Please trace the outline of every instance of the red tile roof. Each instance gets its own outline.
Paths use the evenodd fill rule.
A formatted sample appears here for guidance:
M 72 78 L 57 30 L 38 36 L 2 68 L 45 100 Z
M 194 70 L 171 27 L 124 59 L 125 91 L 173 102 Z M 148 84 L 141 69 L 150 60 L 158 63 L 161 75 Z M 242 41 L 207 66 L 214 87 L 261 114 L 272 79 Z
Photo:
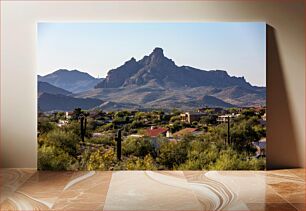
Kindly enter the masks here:
M 197 131 L 197 128 L 185 128 L 173 134 L 173 136 L 183 136 L 183 135 Z
M 152 128 L 154 129 L 148 128 L 146 131 L 146 135 L 151 137 L 155 137 L 159 136 L 159 135 L 167 132 L 169 130 L 166 128 Z

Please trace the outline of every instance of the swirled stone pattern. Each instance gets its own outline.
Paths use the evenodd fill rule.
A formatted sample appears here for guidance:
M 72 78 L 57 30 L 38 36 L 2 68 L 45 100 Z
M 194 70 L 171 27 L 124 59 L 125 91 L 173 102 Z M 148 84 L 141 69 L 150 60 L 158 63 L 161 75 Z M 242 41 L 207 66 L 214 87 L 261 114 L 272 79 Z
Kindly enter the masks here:
M 267 171 L 116 171 L 112 172 L 106 171 L 80 171 L 76 172 L 66 171 L 59 172 L 53 171 L 37 171 L 33 169 L 0 169 L 1 189 L 0 206 L 1 210 L 119 210 L 185 210 L 278 210 L 305 210 L 305 169 L 298 169 Z

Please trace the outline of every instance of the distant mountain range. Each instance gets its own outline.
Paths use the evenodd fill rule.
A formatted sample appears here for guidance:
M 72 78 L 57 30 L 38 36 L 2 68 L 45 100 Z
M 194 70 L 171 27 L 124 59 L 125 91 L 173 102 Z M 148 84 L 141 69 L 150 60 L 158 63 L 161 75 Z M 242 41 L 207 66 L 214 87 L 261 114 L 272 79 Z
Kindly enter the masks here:
M 115 88 L 147 86 L 166 89 L 191 88 L 205 86 L 222 87 L 239 86 L 248 88 L 253 86 L 247 83 L 243 77 L 230 77 L 226 71 L 219 70 L 213 71 L 206 71 L 186 66 L 179 67 L 172 60 L 165 57 L 161 48 L 155 48 L 151 54 L 138 61 L 133 58 L 117 68 L 109 71 L 106 78 L 95 87 L 98 88 Z
M 82 98 L 75 98 L 73 97 L 60 94 L 41 93 L 38 98 L 38 105 L 39 111 L 51 111 L 55 110 L 60 111 L 72 111 L 76 108 L 81 108 L 86 110 L 89 109 L 93 108 L 100 105 L 103 101 L 98 99 Z
M 214 70 L 206 71 L 187 66 L 177 66 L 174 61 L 164 56 L 163 49 L 159 48 L 155 48 L 149 56 L 144 56 L 141 60 L 137 61 L 133 58 L 126 62 L 121 66 L 115 69 L 110 70 L 105 79 L 97 79 L 86 73 L 77 71 L 59 70 L 45 76 L 38 76 L 38 81 L 39 103 L 45 106 L 38 106 L 42 111 L 59 110 L 69 110 L 77 105 L 83 109 L 87 109 L 97 107 L 107 110 L 132 109 L 141 109 L 164 108 L 168 109 L 177 108 L 189 110 L 201 107 L 220 107 L 257 106 L 266 104 L 266 88 L 254 86 L 247 82 L 244 77 L 229 76 L 227 72 L 223 70 Z M 61 107 L 57 102 L 62 102 Z M 46 92 L 48 95 L 41 95 Z
M 45 93 L 53 94 L 57 94 L 68 95 L 73 93 L 66 90 L 52 85 L 46 82 L 44 82 L 38 81 L 38 94 Z
M 87 73 L 78 71 L 79 70 L 71 70 L 71 71 L 64 69 L 60 69 L 50 74 L 43 76 L 38 76 L 38 81 L 42 82 L 46 82 L 52 85 L 66 90 L 70 92 L 76 93 L 86 91 L 94 88 L 102 79 L 98 79 L 93 77 Z

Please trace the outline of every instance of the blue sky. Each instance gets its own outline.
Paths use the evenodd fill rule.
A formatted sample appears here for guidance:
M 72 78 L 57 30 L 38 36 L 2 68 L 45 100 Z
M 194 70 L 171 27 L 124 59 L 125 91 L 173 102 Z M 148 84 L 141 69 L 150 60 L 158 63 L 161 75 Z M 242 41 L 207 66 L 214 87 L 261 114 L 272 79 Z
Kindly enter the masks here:
M 95 77 L 105 77 L 108 71 L 121 65 L 132 57 L 139 61 L 144 56 L 150 54 L 155 47 L 160 47 L 164 49 L 165 56 L 175 61 L 178 66 L 186 65 L 205 70 L 214 70 L 216 69 L 225 70 L 232 76 L 243 76 L 253 85 L 266 86 L 266 27 L 265 23 L 260 22 L 246 22 L 242 23 L 234 22 L 222 22 L 206 23 L 201 23 L 38 23 L 38 74 L 45 75 L 59 69 L 76 69 L 90 74 Z

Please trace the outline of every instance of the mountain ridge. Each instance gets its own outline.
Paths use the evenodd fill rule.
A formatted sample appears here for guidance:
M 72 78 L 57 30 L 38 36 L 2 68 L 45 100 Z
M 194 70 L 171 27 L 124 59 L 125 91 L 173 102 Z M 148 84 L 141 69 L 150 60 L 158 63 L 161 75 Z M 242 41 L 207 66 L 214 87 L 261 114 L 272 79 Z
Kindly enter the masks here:
M 52 85 L 46 82 L 38 81 L 38 93 L 42 93 L 57 94 L 68 95 L 73 93 L 66 90 Z
M 103 101 L 99 99 L 87 98 L 77 98 L 70 96 L 60 94 L 40 93 L 38 97 L 38 104 L 39 110 L 44 112 L 56 110 L 57 111 L 71 111 L 75 109 L 75 108 L 90 109 L 95 107 L 98 106 L 103 103 Z
M 75 93 L 89 90 L 91 89 L 103 79 L 101 79 L 95 78 L 87 73 L 76 70 L 59 69 L 51 73 L 44 76 L 42 76 L 38 75 L 38 81 L 42 82 L 46 82 L 52 85 L 66 90 Z
M 243 77 L 230 76 L 225 70 L 203 70 L 187 66 L 177 66 L 173 60 L 166 57 L 163 52 L 163 48 L 155 48 L 150 54 L 137 61 L 134 57 L 127 61 L 118 67 L 108 71 L 106 78 L 93 80 L 97 84 L 91 83 L 87 88 L 82 87 L 82 80 L 78 82 L 66 80 L 59 77 L 65 74 L 78 73 L 78 70 L 69 71 L 62 69 L 47 75 L 50 81 L 53 77 L 62 82 L 68 87 L 74 87 L 74 91 L 68 96 L 79 99 L 98 99 L 102 101 L 100 104 L 94 106 L 106 109 L 163 109 L 176 108 L 190 110 L 205 106 L 216 107 L 241 107 L 262 106 L 266 106 L 266 87 L 253 86 Z M 93 77 L 86 73 L 82 75 L 81 79 Z M 45 76 L 41 76 L 38 81 L 41 81 Z M 72 89 L 65 89 L 69 91 Z
M 167 88 L 189 87 L 210 86 L 226 87 L 227 86 L 239 85 L 243 87 L 249 87 L 252 85 L 247 82 L 244 77 L 229 76 L 227 72 L 223 70 L 212 70 L 208 71 L 186 66 L 177 66 L 174 61 L 164 56 L 162 48 L 155 48 L 149 56 L 145 56 L 138 61 L 133 58 L 117 68 L 110 70 L 107 75 L 106 78 L 96 85 L 95 88 L 116 88 L 134 86 L 141 86 L 151 84 Z

